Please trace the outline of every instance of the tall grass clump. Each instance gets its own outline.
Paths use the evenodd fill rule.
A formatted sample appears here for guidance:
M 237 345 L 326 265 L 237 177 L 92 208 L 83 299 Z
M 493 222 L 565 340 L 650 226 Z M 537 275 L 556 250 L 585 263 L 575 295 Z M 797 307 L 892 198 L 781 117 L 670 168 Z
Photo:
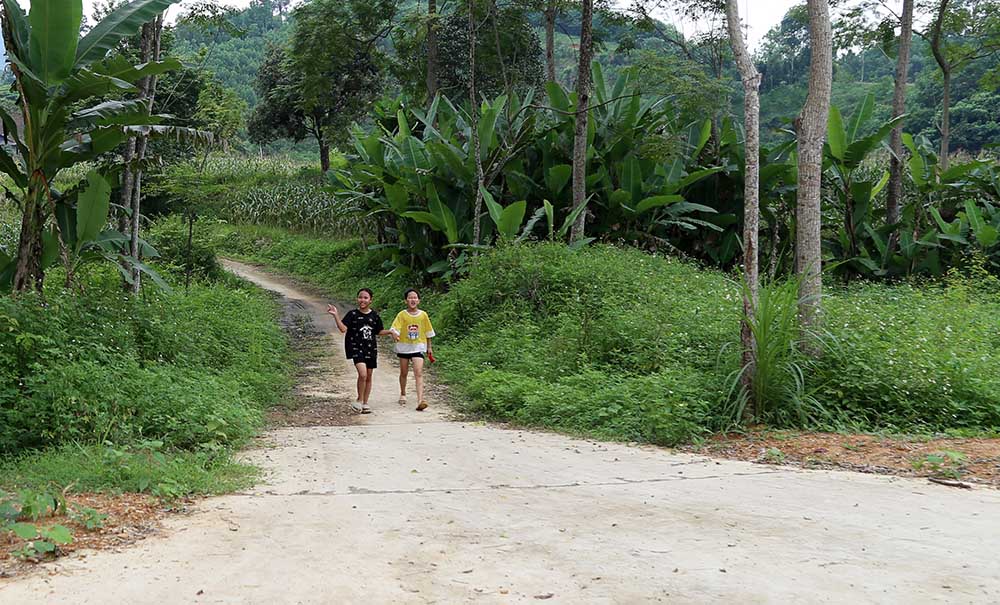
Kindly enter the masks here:
M 799 328 L 798 313 L 800 279 L 792 279 L 763 285 L 759 288 L 757 305 L 750 314 L 743 313 L 742 318 L 747 324 L 751 332 L 755 353 L 754 362 L 743 366 L 730 375 L 729 397 L 724 415 L 730 424 L 735 426 L 747 422 L 765 424 L 778 427 L 817 427 L 826 420 L 826 414 L 821 404 L 808 393 L 806 382 L 809 360 L 799 352 L 798 345 L 803 336 Z M 744 298 L 750 295 L 744 281 L 741 288 Z

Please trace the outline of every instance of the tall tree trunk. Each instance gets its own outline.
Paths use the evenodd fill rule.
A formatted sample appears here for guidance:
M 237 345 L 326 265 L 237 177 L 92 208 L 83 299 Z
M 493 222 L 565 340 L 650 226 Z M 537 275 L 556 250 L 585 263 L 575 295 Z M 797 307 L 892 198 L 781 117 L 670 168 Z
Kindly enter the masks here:
M 575 126 L 573 158 L 572 190 L 573 196 L 573 210 L 575 211 L 586 203 L 586 165 L 589 99 L 592 52 L 592 34 L 593 0 L 582 0 L 581 28 L 578 71 L 577 76 L 577 106 L 575 116 Z M 570 241 L 578 241 L 584 237 L 586 216 L 586 211 L 580 211 L 572 227 Z
M 936 18 L 932 28 L 932 32 L 930 44 L 933 55 L 942 73 L 943 82 L 942 113 L 940 129 L 941 134 L 939 163 L 943 171 L 947 170 L 949 165 L 950 141 L 950 93 L 952 66 L 945 56 L 942 46 L 942 29 L 950 0 L 941 0 Z
M 501 47 L 498 24 L 498 14 L 499 10 L 495 0 L 490 2 L 490 16 L 494 37 L 495 48 L 500 65 L 502 78 L 504 82 L 504 89 L 506 94 L 511 95 L 511 83 L 508 74 L 506 64 L 504 60 L 505 54 Z
M 130 242 L 130 254 L 137 261 L 140 257 L 139 235 L 141 221 L 142 169 L 141 164 L 145 158 L 148 141 L 148 136 L 139 136 L 135 144 L 135 158 L 136 166 L 132 180 L 130 205 L 131 209 Z M 143 25 L 141 37 L 141 50 L 143 62 L 158 61 L 160 54 L 160 41 L 164 16 L 160 14 L 155 20 Z M 157 80 L 156 76 L 148 76 L 139 80 L 140 99 L 145 100 L 148 111 L 152 112 Z M 141 272 L 135 267 L 132 271 L 132 291 L 137 294 L 141 288 Z
M 942 170 L 948 170 L 950 163 L 950 104 L 951 76 L 952 78 L 951 65 L 942 69 L 943 78 L 942 89 L 942 112 L 940 132 L 941 136 L 939 153 L 940 157 L 939 163 Z
M 545 50 L 547 80 L 550 82 L 556 82 L 556 70 L 554 52 L 554 37 L 557 12 L 556 0 L 549 0 L 544 12 L 545 22 L 545 41 L 546 45 Z
M 798 185 L 796 239 L 796 266 L 801 282 L 799 293 L 799 321 L 803 332 L 802 349 L 815 355 L 819 352 L 808 332 L 818 324 L 821 305 L 820 298 L 822 292 L 821 265 L 821 207 L 822 155 L 828 120 L 832 83 L 832 35 L 828 0 L 808 0 L 807 7 L 809 23 L 811 59 L 807 98 L 797 122 L 798 152 Z
M 745 167 L 744 190 L 744 228 L 743 232 L 744 250 L 744 277 L 746 281 L 746 294 L 743 301 L 745 318 L 741 326 L 743 386 L 749 392 L 753 385 L 753 377 L 756 360 L 756 348 L 751 326 L 758 303 L 759 277 L 758 260 L 760 143 L 759 138 L 759 89 L 761 77 L 749 55 L 744 41 L 738 9 L 737 0 L 726 0 L 726 17 L 733 54 L 740 72 L 744 93 Z M 756 412 L 748 406 L 748 415 L 752 416 Z
M 428 17 L 427 32 L 427 65 L 426 84 L 428 96 L 428 104 L 432 103 L 438 91 L 438 59 L 437 20 L 437 4 L 436 0 L 427 0 Z
M 134 176 L 132 168 L 135 157 L 137 142 L 137 137 L 129 137 L 125 144 L 125 148 L 123 152 L 123 170 L 121 180 L 121 187 L 119 204 L 122 209 L 118 211 L 118 229 L 122 234 L 130 232 L 130 216 L 123 210 L 128 208 L 131 213 Z
M 474 156 L 477 184 L 475 193 L 473 245 L 479 245 L 481 236 L 480 218 L 482 213 L 483 200 L 482 189 L 484 185 L 484 178 L 481 157 L 481 144 L 478 132 L 479 116 L 479 107 L 476 90 L 476 82 L 475 53 L 477 36 L 475 20 L 475 0 L 469 0 L 468 5 L 469 18 L 468 25 L 468 52 L 470 77 L 469 82 L 470 117 L 471 140 L 470 151 Z
M 321 137 L 318 140 L 320 153 L 321 165 L 321 170 L 324 174 L 328 172 L 331 166 L 330 159 L 330 144 Z
M 897 62 L 895 76 L 892 114 L 894 118 L 901 116 L 905 113 L 905 102 L 913 24 L 914 0 L 904 0 L 901 18 Z M 890 178 L 886 208 L 886 224 L 896 224 L 900 218 L 900 206 L 903 194 L 903 148 L 901 136 L 903 131 L 902 121 L 891 130 L 890 146 L 893 153 L 890 159 Z M 890 251 L 894 248 L 898 234 L 894 229 L 890 238 Z

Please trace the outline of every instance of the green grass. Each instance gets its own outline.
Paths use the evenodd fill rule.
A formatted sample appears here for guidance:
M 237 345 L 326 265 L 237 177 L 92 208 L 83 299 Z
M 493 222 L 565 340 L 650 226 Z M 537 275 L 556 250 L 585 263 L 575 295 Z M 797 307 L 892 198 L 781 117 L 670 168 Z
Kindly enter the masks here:
M 168 498 L 184 495 L 209 495 L 227 493 L 251 486 L 259 477 L 259 470 L 253 466 L 235 461 L 228 451 L 173 451 L 161 452 L 141 446 L 120 446 L 71 444 L 36 452 L 29 452 L 0 462 L 0 486 L 41 490 L 53 486 L 59 489 L 71 485 L 75 491 L 111 492 L 145 492 Z
M 464 395 L 466 410 L 480 416 L 604 438 L 671 444 L 699 439 L 701 435 L 730 426 L 732 410 L 730 379 L 738 364 L 739 287 L 727 275 L 666 257 L 652 256 L 634 249 L 597 246 L 575 252 L 555 243 L 504 247 L 482 255 L 471 266 L 469 275 L 446 292 L 423 296 L 440 335 L 435 344 L 439 373 Z M 1000 310 L 1000 294 L 977 280 L 955 279 L 940 285 L 862 285 L 826 289 L 823 356 L 816 360 L 790 356 L 804 377 L 803 385 L 793 385 L 794 372 L 782 372 L 768 390 L 775 426 L 912 433 L 996 434 L 1000 421 L 1000 333 L 994 329 Z M 304 279 L 348 300 L 362 284 L 376 289 L 376 301 L 388 299 L 408 284 L 406 276 L 386 275 L 379 251 L 363 253 L 356 242 L 339 242 L 267 229 L 227 226 L 219 234 L 222 249 Z M 813 411 L 807 419 L 795 411 L 807 399 Z
M 215 281 L 196 280 L 188 290 L 180 286 L 167 293 L 148 287 L 139 298 L 124 294 L 113 269 L 98 266 L 81 277 L 81 291 L 62 291 L 54 273 L 43 297 L 29 294 L 0 300 L 0 487 L 8 489 L 52 483 L 62 486 L 73 483 L 76 489 L 147 491 L 166 496 L 225 491 L 253 479 L 254 469 L 234 462 L 231 455 L 262 427 L 264 410 L 278 401 L 291 385 L 290 355 L 285 337 L 277 322 L 279 307 L 265 292 L 228 276 Z

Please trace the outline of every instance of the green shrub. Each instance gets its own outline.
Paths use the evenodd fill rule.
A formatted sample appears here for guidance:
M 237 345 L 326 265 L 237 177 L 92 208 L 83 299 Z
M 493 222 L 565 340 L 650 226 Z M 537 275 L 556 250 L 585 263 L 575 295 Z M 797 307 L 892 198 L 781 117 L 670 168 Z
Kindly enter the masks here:
M 212 237 L 215 232 L 205 225 L 204 220 L 189 224 L 183 215 L 171 215 L 155 222 L 146 233 L 146 240 L 161 254 L 156 261 L 157 268 L 182 280 L 189 272 L 194 279 L 218 279 L 222 274 L 222 270 L 216 258 L 218 243 L 217 238 Z
M 469 276 L 444 297 L 438 319 L 444 337 L 440 347 L 445 374 L 467 391 L 476 403 L 469 409 L 493 417 L 620 438 L 673 442 L 696 435 L 707 427 L 724 428 L 732 419 L 726 379 L 738 366 L 739 291 L 725 276 L 674 260 L 652 257 L 639 251 L 597 247 L 575 253 L 559 245 L 517 246 L 486 253 L 472 265 Z M 766 422 L 776 425 L 834 428 L 847 424 L 863 430 L 930 431 L 996 429 L 1000 422 L 1000 334 L 992 327 L 1000 313 L 1000 298 L 995 290 L 959 279 L 946 287 L 865 285 L 829 291 L 824 301 L 827 351 L 815 362 L 788 353 L 791 341 L 785 328 L 771 353 L 773 381 L 760 393 Z M 793 288 L 784 306 L 795 305 Z M 675 414 L 679 403 L 688 404 L 682 415 Z M 650 414 L 660 414 L 659 425 L 650 421 Z
M 126 443 L 155 438 L 170 448 L 199 448 L 235 445 L 247 439 L 259 425 L 262 409 L 280 395 L 287 384 L 286 345 L 272 300 L 256 289 L 194 284 L 189 293 L 148 291 L 136 299 L 123 294 L 115 276 L 93 275 L 84 294 L 47 290 L 44 304 L 36 295 L 0 299 L 0 438 L 0 455 L 70 443 Z
M 486 254 L 474 262 L 467 278 L 455 285 L 442 302 L 439 322 L 444 339 L 440 346 L 444 374 L 462 387 L 473 401 L 468 410 L 489 417 L 562 429 L 605 438 L 645 441 L 670 445 L 694 439 L 716 425 L 724 390 L 718 369 L 720 349 L 730 340 L 737 324 L 735 287 L 724 276 L 672 260 L 653 257 L 638 251 L 599 247 L 574 252 L 557 243 L 503 248 Z
M 941 431 L 958 428 L 990 429 L 1000 426 L 1000 333 L 995 327 L 1000 311 L 1000 295 L 979 292 L 961 281 L 945 287 L 862 285 L 835 293 L 825 300 L 826 327 L 838 341 L 816 364 L 810 382 L 817 386 L 816 396 L 828 406 L 839 409 L 860 426 L 906 430 Z
M 445 292 L 421 294 L 440 334 L 435 344 L 441 374 L 467 396 L 466 411 L 485 417 L 554 428 L 605 438 L 672 444 L 695 439 L 706 431 L 727 428 L 733 419 L 730 378 L 739 366 L 739 320 L 742 305 L 738 286 L 723 274 L 670 258 L 653 256 L 637 250 L 597 246 L 575 252 L 557 243 L 505 246 L 480 255 L 470 264 L 468 275 Z M 966 435 L 1000 428 L 1000 331 L 993 329 L 1000 314 L 1000 291 L 981 280 L 955 279 L 946 286 L 864 285 L 828 290 L 824 302 L 825 354 L 813 361 L 789 353 L 788 313 L 778 313 L 794 304 L 794 287 L 784 303 L 776 299 L 772 310 L 781 317 L 772 357 L 772 383 L 759 394 L 770 410 L 764 420 L 775 425 L 915 432 L 961 431 Z M 304 278 L 350 301 L 361 285 L 375 288 L 377 307 L 395 311 L 400 290 L 421 280 L 415 274 L 383 273 L 384 250 L 363 251 L 354 242 L 336 242 L 260 228 L 227 227 L 222 240 L 226 250 Z

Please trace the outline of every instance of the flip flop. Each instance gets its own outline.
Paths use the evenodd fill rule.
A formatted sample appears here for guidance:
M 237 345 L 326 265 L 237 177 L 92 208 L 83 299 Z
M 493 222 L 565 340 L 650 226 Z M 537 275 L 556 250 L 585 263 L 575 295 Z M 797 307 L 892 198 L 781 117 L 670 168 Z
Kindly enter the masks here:
M 407 405 L 407 400 L 405 396 L 400 396 L 398 402 L 400 406 L 403 406 Z
M 364 408 L 361 402 L 356 402 L 351 403 L 351 407 L 354 412 L 359 413 L 363 413 Z
M 417 411 L 421 411 L 425 410 L 428 406 L 427 402 L 425 401 L 421 401 L 416 408 Z

